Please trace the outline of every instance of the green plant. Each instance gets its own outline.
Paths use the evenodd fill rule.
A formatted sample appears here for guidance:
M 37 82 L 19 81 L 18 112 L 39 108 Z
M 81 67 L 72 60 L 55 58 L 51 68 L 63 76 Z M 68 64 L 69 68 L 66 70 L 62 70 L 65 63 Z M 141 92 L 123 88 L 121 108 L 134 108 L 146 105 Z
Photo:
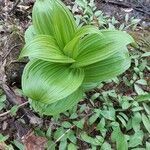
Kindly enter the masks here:
M 0 112 L 5 106 L 6 97 L 1 90 L 0 88 Z
M 24 94 L 30 98 L 30 103 L 34 109 L 42 114 L 49 115 L 56 115 L 73 107 L 82 98 L 85 91 L 95 87 L 101 82 L 114 77 L 122 73 L 130 67 L 130 59 L 128 51 L 126 47 L 129 44 L 134 42 L 133 38 L 125 32 L 114 30 L 99 30 L 93 26 L 88 26 L 78 27 L 72 15 L 64 4 L 58 0 L 37 0 L 34 6 L 32 15 L 33 23 L 27 30 L 25 34 L 25 40 L 26 44 L 21 53 L 20 58 L 27 56 L 31 59 L 24 69 L 22 80 L 22 86 Z

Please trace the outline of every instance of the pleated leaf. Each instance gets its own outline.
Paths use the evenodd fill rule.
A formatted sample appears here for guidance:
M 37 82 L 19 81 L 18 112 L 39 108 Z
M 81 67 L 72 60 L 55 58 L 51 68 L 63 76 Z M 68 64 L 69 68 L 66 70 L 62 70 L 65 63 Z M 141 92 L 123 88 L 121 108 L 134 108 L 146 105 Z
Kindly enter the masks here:
M 127 70 L 130 66 L 131 61 L 126 48 L 123 49 L 119 52 L 113 55 L 102 61 L 100 61 L 91 65 L 85 67 L 85 75 L 84 84 L 98 83 L 105 80 L 113 78 Z
M 54 0 L 36 0 L 36 1 L 33 7 L 32 16 L 33 25 L 35 28 L 35 32 L 36 30 L 37 34 L 40 34 L 53 35 L 53 21 L 52 23 L 53 17 L 53 10 Z
M 28 43 L 29 42 L 35 37 L 36 33 L 32 24 L 31 26 L 29 26 L 27 30 L 25 32 L 25 43 Z
M 131 43 L 135 43 L 134 39 L 127 33 L 125 31 L 115 30 L 110 30 L 106 29 L 108 30 L 100 30 L 103 35 L 109 39 L 112 39 L 116 42 L 120 42 L 122 44 L 127 45 Z
M 63 50 L 66 55 L 73 58 L 77 58 L 76 57 L 79 53 L 79 45 L 81 41 L 81 39 L 90 34 L 97 34 L 101 36 L 102 36 L 102 34 L 99 29 L 93 26 L 87 25 L 85 26 L 84 26 L 80 28 L 76 31 L 75 37 L 64 47 L 64 50 Z
M 39 35 L 35 37 L 34 38 L 34 39 L 27 43 L 23 49 L 20 54 L 20 58 L 27 56 L 34 58 L 36 58 L 47 61 L 53 62 L 70 63 L 74 62 L 75 61 L 71 58 L 68 58 L 70 57 L 64 55 L 57 45 L 56 41 L 55 40 L 52 36 L 46 35 Z
M 60 48 L 64 48 L 64 47 L 68 42 L 72 40 L 75 35 L 75 34 L 77 27 L 75 20 L 73 17 L 73 16 L 66 6 L 59 0 L 56 0 L 56 2 L 54 6 L 55 6 L 53 10 L 53 14 L 54 14 L 53 18 L 54 24 L 53 22 L 54 28 L 54 35 L 60 47 Z
M 83 90 L 80 88 L 78 89 L 73 93 L 67 97 L 56 102 L 52 104 L 47 104 L 40 102 L 32 100 L 31 99 L 31 104 L 35 111 L 39 112 L 40 114 L 47 115 L 51 115 L 55 116 L 70 109 L 80 101 L 78 100 L 81 100 L 83 96 Z
M 23 73 L 22 80 L 22 86 L 24 94 L 34 100 L 49 104 L 53 103 L 68 96 L 78 89 L 82 83 L 84 77 L 84 73 L 83 70 L 79 69 L 72 69 L 67 66 L 65 66 L 61 64 L 56 63 L 56 64 L 50 62 L 37 60 L 33 60 L 35 61 L 30 61 L 26 66 Z
M 96 33 L 102 35 L 102 34 L 98 28 L 94 26 L 88 25 L 84 25 L 86 26 L 83 26 L 79 28 L 78 29 L 76 32 L 75 36 L 80 36 L 81 37 L 86 35 L 87 34 L 91 34 Z
M 33 11 L 33 24 L 38 34 L 46 34 L 54 36 L 60 48 L 63 49 L 66 44 L 74 37 L 77 27 L 74 19 L 73 16 L 66 6 L 59 0 L 37 0 L 34 6 Z
M 133 42 L 135 42 L 134 41 L 130 35 L 124 32 L 119 31 L 115 30 L 109 31 L 102 30 L 101 33 L 104 35 L 102 36 L 98 34 L 93 34 L 89 35 L 82 39 L 79 46 L 79 51 L 78 55 L 75 59 L 76 61 L 73 65 L 73 67 L 81 67 L 89 65 L 105 59 L 109 57 L 118 52 L 127 45 Z

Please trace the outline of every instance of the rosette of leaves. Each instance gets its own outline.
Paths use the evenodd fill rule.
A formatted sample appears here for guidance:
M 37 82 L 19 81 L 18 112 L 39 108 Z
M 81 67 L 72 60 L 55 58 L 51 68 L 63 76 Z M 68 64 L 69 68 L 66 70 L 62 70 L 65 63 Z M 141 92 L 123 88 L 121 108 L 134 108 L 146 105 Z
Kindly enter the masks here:
M 33 8 L 32 17 L 33 24 L 25 31 L 25 41 L 26 43 L 20 54 L 20 58 L 25 57 L 29 57 L 30 59 L 24 70 L 22 78 L 22 86 L 24 94 L 30 98 L 31 106 L 39 113 L 47 115 L 56 115 L 69 109 L 79 102 L 82 98 L 85 91 L 96 86 L 99 83 L 103 81 L 114 77 L 122 73 L 130 67 L 130 57 L 127 49 L 127 45 L 134 42 L 133 38 L 128 34 L 124 32 L 115 30 L 100 30 L 93 26 L 86 26 L 78 27 L 73 16 L 66 6 L 60 0 L 36 0 Z

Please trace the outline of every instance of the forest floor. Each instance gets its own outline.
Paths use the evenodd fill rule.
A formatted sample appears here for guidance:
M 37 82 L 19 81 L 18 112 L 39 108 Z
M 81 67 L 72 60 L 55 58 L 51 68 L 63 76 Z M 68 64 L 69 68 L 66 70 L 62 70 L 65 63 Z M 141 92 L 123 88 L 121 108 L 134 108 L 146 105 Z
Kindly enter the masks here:
M 73 1 L 69 0 L 64 0 L 65 4 L 69 7 L 74 14 L 75 18 L 81 23 L 86 24 L 92 24 L 97 26 L 100 28 L 114 28 L 127 31 L 132 35 L 138 44 L 138 48 L 134 48 L 130 47 L 130 53 L 132 60 L 132 65 L 124 74 L 114 79 L 104 82 L 97 88 L 87 93 L 86 94 L 86 98 L 80 102 L 77 106 L 57 117 L 48 117 L 39 115 L 31 109 L 26 100 L 27 98 L 22 95 L 21 86 L 21 78 L 22 72 L 28 60 L 17 61 L 19 54 L 24 44 L 24 32 L 31 23 L 32 8 L 35 0 L 14 0 L 0 0 L 0 150 L 10 149 L 9 150 L 17 149 L 22 150 L 26 148 L 28 150 L 43 150 L 48 143 L 48 149 L 58 149 L 63 150 L 67 149 L 72 150 L 77 149 L 81 150 L 92 149 L 100 149 L 105 150 L 116 149 L 115 141 L 113 141 L 111 137 L 112 133 L 112 127 L 114 122 L 119 123 L 122 132 L 128 139 L 128 149 L 149 150 L 150 146 L 150 125 L 150 93 L 150 13 L 150 0 L 97 0 L 93 1 L 83 0 L 84 1 L 77 0 Z M 100 14 L 97 17 L 96 12 Z

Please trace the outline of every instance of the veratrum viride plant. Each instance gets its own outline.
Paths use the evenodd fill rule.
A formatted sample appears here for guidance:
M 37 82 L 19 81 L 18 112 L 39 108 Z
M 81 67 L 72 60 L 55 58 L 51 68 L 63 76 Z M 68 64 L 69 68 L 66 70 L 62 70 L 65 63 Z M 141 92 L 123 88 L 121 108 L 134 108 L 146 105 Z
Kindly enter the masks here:
M 73 16 L 66 6 L 59 0 L 36 0 L 33 8 L 32 19 L 33 23 L 27 30 L 25 34 L 25 40 L 26 44 L 20 54 L 20 58 L 28 56 L 30 60 L 24 70 L 22 78 L 22 86 L 24 94 L 30 98 L 31 105 L 35 110 L 41 114 L 50 115 L 56 115 L 71 108 L 81 100 L 85 91 L 95 87 L 101 82 L 114 77 L 122 73 L 130 67 L 130 57 L 127 49 L 127 45 L 134 42 L 133 38 L 128 34 L 124 32 L 115 30 L 100 30 L 93 26 L 88 26 L 78 27 L 76 24 Z

